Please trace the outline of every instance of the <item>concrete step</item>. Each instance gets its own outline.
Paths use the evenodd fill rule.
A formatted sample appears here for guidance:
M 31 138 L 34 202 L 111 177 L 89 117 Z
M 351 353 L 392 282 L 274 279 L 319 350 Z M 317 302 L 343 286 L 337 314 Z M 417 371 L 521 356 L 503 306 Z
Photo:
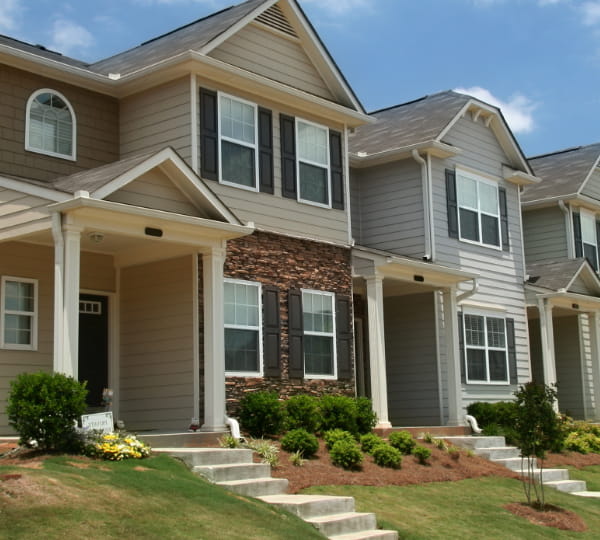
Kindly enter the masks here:
M 215 483 L 229 481 L 251 479 L 269 477 L 271 473 L 270 465 L 261 463 L 235 463 L 231 464 L 208 465 L 195 466 L 191 469 L 194 473 L 202 475 L 210 481 Z
M 496 463 L 503 465 L 509 469 L 519 473 L 523 470 L 523 467 L 527 467 L 526 461 L 525 461 L 520 457 L 511 457 L 513 458 L 492 459 L 490 460 Z M 537 459 L 534 465 L 537 469 Z
M 398 533 L 395 531 L 374 529 L 376 530 L 361 531 L 347 534 L 330 536 L 330 540 L 398 540 Z
M 376 529 L 376 518 L 374 513 L 366 513 L 348 512 L 316 517 L 305 520 L 319 530 L 323 534 L 328 537 Z
M 571 492 L 571 494 L 578 496 L 593 498 L 600 498 L 600 491 L 582 491 L 580 492 Z
M 167 453 L 183 461 L 191 468 L 196 466 L 229 464 L 238 463 L 253 463 L 253 451 L 248 449 L 199 448 L 153 448 L 152 453 Z
M 520 457 L 520 451 L 517 447 L 511 446 L 505 446 L 503 447 L 479 448 L 473 450 L 475 454 L 489 460 L 507 459 L 510 458 Z
M 505 444 L 505 438 L 502 436 L 452 436 L 448 437 L 443 437 L 443 439 L 456 446 L 472 449 L 473 450 L 481 448 L 494 448 L 507 446 Z
M 585 481 L 573 480 L 559 480 L 557 481 L 552 481 L 544 482 L 544 485 L 555 489 L 559 491 L 570 493 L 585 491 L 587 486 Z
M 240 495 L 257 498 L 261 496 L 281 494 L 287 492 L 288 483 L 287 479 L 264 477 L 265 478 L 250 479 L 231 481 L 218 482 L 217 484 Z
M 291 513 L 305 520 L 316 517 L 341 513 L 350 513 L 354 511 L 354 497 L 331 496 L 311 495 L 285 495 L 272 495 L 259 498 L 265 502 L 282 508 Z
M 542 477 L 544 484 L 551 482 L 563 480 L 569 480 L 569 473 L 567 469 L 543 469 Z M 536 480 L 539 480 L 540 473 L 540 469 L 534 469 L 533 474 Z M 527 470 L 526 469 L 522 470 L 516 470 L 517 473 L 523 476 L 527 476 Z

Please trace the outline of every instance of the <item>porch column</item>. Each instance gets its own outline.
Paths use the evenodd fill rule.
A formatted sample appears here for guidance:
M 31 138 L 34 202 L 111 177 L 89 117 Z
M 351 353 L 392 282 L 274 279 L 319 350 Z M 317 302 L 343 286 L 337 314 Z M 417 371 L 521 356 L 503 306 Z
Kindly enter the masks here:
M 538 301 L 538 309 L 540 317 L 541 345 L 544 380 L 544 384 L 552 386 L 556 385 L 557 379 L 556 373 L 555 352 L 552 305 L 548 298 L 543 298 Z M 558 403 L 556 400 L 554 407 L 558 412 Z
M 448 425 L 453 426 L 458 426 L 463 424 L 462 390 L 461 373 L 461 359 L 458 336 L 462 329 L 458 328 L 458 308 L 456 296 L 456 288 L 452 287 L 443 291 L 443 303 L 445 327 L 446 354 L 448 386 L 447 390 L 448 396 Z
M 371 393 L 374 411 L 378 418 L 377 428 L 391 428 L 388 417 L 387 382 L 385 350 L 384 314 L 383 305 L 383 278 L 375 272 L 375 275 L 366 277 L 368 317 L 370 374 L 371 378 Z
M 600 420 L 600 333 L 599 326 L 600 320 L 599 312 L 588 312 L 588 321 L 590 333 L 591 345 L 592 375 L 593 379 L 594 399 L 594 408 L 593 419 L 597 421 Z
M 221 248 L 211 248 L 210 252 L 203 254 L 204 332 L 204 422 L 201 431 L 225 431 L 225 370 L 223 294 L 223 267 L 226 254 L 225 245 Z
M 64 240 L 62 226 L 61 216 L 59 212 L 52 214 L 52 229 L 54 244 L 54 284 L 53 339 L 53 371 L 57 373 L 62 373 L 64 369 L 63 341 L 64 337 L 63 314 L 64 289 Z
M 61 371 L 65 374 L 77 379 L 78 375 L 79 322 L 80 269 L 80 244 L 82 228 L 71 225 L 63 225 L 64 249 L 64 280 L 63 327 L 63 358 Z

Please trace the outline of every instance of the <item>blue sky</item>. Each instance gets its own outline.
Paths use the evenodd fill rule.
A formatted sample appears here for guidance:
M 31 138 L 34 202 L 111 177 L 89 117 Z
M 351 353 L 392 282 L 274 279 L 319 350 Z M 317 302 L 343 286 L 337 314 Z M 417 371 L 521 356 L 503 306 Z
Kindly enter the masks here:
M 600 0 L 299 0 L 301 5 L 367 110 L 382 108 L 446 89 L 460 89 L 501 107 L 525 153 L 533 155 L 600 141 Z M 0 33 L 45 46 L 82 60 L 93 61 L 126 49 L 239 1 L 232 0 L 0 0 Z

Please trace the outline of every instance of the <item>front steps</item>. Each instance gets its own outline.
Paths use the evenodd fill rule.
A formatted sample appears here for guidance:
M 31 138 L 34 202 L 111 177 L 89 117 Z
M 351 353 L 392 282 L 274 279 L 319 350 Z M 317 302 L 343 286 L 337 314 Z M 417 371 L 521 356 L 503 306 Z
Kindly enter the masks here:
M 253 463 L 253 451 L 248 449 L 196 448 L 176 448 L 155 448 L 152 452 L 169 454 L 183 461 L 195 473 L 203 476 L 211 482 L 243 496 L 258 498 L 267 503 L 281 507 L 311 524 L 327 537 L 336 540 L 365 540 L 369 539 L 398 540 L 397 532 L 376 529 L 376 514 L 366 513 L 358 513 L 354 511 L 354 499 L 350 497 L 343 497 L 308 495 L 293 495 L 285 494 L 289 482 L 285 479 L 271 478 L 269 464 Z

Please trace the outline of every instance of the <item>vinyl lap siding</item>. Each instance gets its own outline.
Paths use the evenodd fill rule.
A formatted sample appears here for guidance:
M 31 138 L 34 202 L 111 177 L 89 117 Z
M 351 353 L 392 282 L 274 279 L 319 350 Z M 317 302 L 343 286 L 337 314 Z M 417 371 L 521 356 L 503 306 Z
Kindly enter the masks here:
M 50 218 L 47 206 L 51 202 L 45 199 L 20 192 L 0 187 L 0 240 L 10 237 L 15 229 L 26 226 L 28 230 L 33 231 L 50 226 Z
M 585 417 L 583 397 L 583 389 L 580 338 L 578 322 L 578 317 L 575 315 L 567 317 L 557 317 L 553 319 L 554 324 L 555 346 L 556 372 L 557 378 L 558 400 L 560 410 L 571 416 L 581 419 Z
M 113 257 L 110 255 L 88 252 L 81 252 L 80 287 L 82 290 L 86 290 L 108 292 L 116 292 L 116 283 Z
M 600 200 L 600 169 L 596 168 L 582 190 L 582 195 L 588 196 L 597 200 Z
M 566 227 L 564 213 L 556 206 L 523 212 L 523 230 L 525 246 L 525 255 L 527 264 L 541 263 L 567 259 L 568 255 Z

